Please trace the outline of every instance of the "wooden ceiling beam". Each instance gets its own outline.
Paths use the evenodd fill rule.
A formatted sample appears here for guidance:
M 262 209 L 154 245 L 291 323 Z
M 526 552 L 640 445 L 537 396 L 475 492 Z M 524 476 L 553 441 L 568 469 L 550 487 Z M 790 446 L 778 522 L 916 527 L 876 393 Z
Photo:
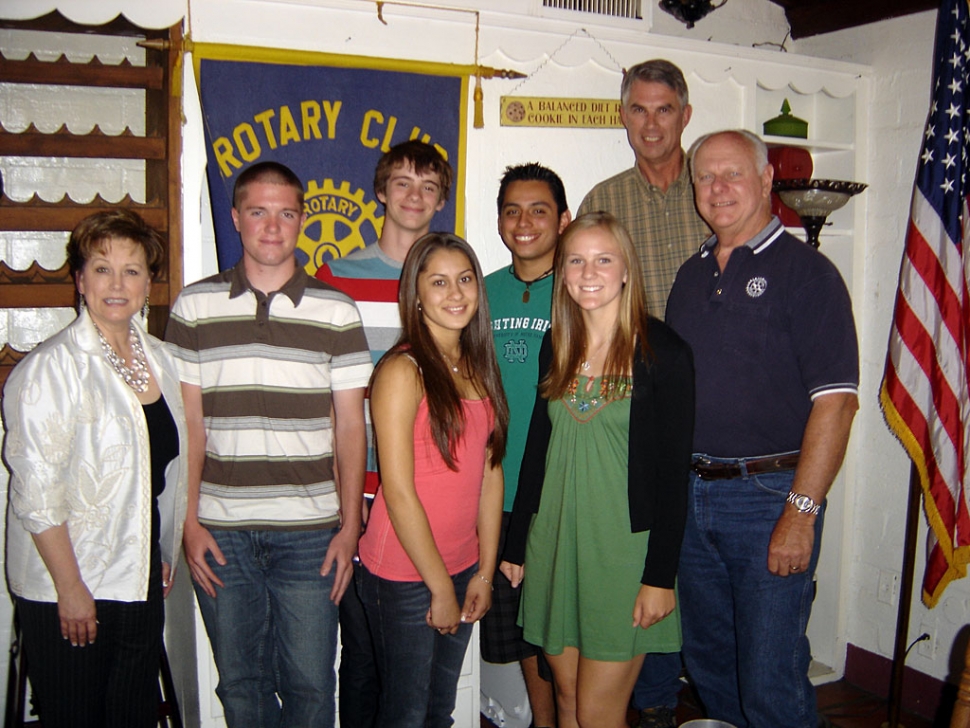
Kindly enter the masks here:
M 783 7 L 792 30 L 792 38 L 797 39 L 859 26 L 890 18 L 938 8 L 941 0 L 856 0 L 849 2 L 842 0 L 771 0 L 776 4 Z

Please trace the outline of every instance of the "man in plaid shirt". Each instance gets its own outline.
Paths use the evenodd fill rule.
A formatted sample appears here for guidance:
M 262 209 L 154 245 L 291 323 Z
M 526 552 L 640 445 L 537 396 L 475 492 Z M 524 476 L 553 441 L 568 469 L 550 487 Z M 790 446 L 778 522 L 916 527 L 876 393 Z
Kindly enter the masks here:
M 680 267 L 710 235 L 710 230 L 696 210 L 691 179 L 680 138 L 692 115 L 685 78 L 677 66 L 663 58 L 641 62 L 625 72 L 621 87 L 621 115 L 636 162 L 633 167 L 599 183 L 589 192 L 579 207 L 579 214 L 602 210 L 612 213 L 630 232 L 642 265 L 648 310 L 651 315 L 663 320 L 668 294 Z M 648 653 L 634 690 L 633 701 L 641 713 L 640 728 L 668 728 L 676 725 L 674 713 L 680 688 L 681 659 L 679 653 Z
M 635 65 L 625 73 L 621 87 L 621 115 L 636 162 L 633 167 L 597 184 L 587 195 L 579 207 L 579 214 L 602 210 L 612 213 L 629 231 L 638 251 L 644 275 L 648 309 L 651 315 L 663 319 L 668 295 L 678 269 L 710 235 L 709 228 L 696 211 L 686 156 L 681 145 L 681 135 L 692 117 L 692 108 L 688 102 L 688 89 L 682 72 L 677 66 L 663 59 L 655 59 Z

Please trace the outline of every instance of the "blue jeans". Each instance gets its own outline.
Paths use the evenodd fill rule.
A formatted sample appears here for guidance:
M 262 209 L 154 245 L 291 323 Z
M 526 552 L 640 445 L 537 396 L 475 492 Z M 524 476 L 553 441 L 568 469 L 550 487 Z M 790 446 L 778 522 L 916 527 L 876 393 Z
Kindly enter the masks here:
M 431 603 L 431 593 L 423 582 L 398 582 L 386 580 L 372 574 L 362 566 L 357 574 L 359 594 L 364 605 L 371 628 L 383 692 L 378 724 L 383 728 L 446 728 L 452 725 L 459 676 L 472 629 L 472 624 L 462 624 L 455 635 L 443 635 L 427 625 L 426 616 Z M 459 607 L 463 604 L 467 585 L 477 571 L 476 565 L 452 576 Z
M 634 687 L 633 702 L 638 710 L 661 707 L 676 709 L 678 702 L 678 696 L 682 687 L 680 676 L 682 663 L 680 652 L 671 653 L 647 653 Z
M 772 531 L 783 510 L 794 477 L 792 471 L 706 482 L 694 473 L 690 480 L 688 516 L 678 576 L 686 669 L 710 718 L 726 721 L 740 728 L 816 728 L 816 695 L 807 675 L 811 655 L 806 631 L 813 597 L 813 578 L 819 553 L 823 514 L 816 518 L 814 547 L 808 570 L 784 577 L 775 576 L 767 570 L 767 552 Z
M 221 567 L 208 555 L 208 564 L 225 585 L 213 600 L 196 585 L 197 596 L 219 674 L 219 683 L 216 692 L 224 707 L 227 725 L 232 728 L 333 728 L 335 721 L 335 673 L 337 606 L 329 600 L 334 576 L 321 577 L 319 572 L 335 529 L 300 531 L 211 531 L 228 563 Z

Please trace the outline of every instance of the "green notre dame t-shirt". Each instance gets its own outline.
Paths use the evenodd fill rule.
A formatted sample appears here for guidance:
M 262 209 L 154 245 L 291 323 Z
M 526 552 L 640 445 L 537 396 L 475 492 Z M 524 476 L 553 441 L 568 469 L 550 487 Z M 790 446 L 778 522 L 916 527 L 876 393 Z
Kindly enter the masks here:
M 541 342 L 550 325 L 551 301 L 554 277 L 549 276 L 527 286 L 515 277 L 510 266 L 486 276 L 485 283 L 489 302 L 496 353 L 510 410 L 510 422 L 503 468 L 505 481 L 504 510 L 511 511 L 518 483 L 519 473 L 535 399 L 538 376 L 538 361 Z

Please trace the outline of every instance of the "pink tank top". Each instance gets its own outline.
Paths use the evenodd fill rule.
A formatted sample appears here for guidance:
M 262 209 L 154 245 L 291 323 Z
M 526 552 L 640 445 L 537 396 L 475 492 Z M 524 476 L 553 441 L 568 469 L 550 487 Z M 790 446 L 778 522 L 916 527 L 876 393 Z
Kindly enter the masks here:
M 484 472 L 487 443 L 494 425 L 494 414 L 489 400 L 462 400 L 465 423 L 463 436 L 457 446 L 454 460 L 459 471 L 450 470 L 439 453 L 431 434 L 427 401 L 424 397 L 419 405 L 414 425 L 414 479 L 417 495 L 427 515 L 436 546 L 450 574 L 454 575 L 476 563 L 479 557 L 477 527 L 479 503 Z M 359 555 L 362 563 L 373 574 L 390 581 L 422 581 L 421 577 L 403 548 L 391 524 L 387 511 L 383 488 L 379 488 L 372 507 L 366 531 L 359 542 Z

